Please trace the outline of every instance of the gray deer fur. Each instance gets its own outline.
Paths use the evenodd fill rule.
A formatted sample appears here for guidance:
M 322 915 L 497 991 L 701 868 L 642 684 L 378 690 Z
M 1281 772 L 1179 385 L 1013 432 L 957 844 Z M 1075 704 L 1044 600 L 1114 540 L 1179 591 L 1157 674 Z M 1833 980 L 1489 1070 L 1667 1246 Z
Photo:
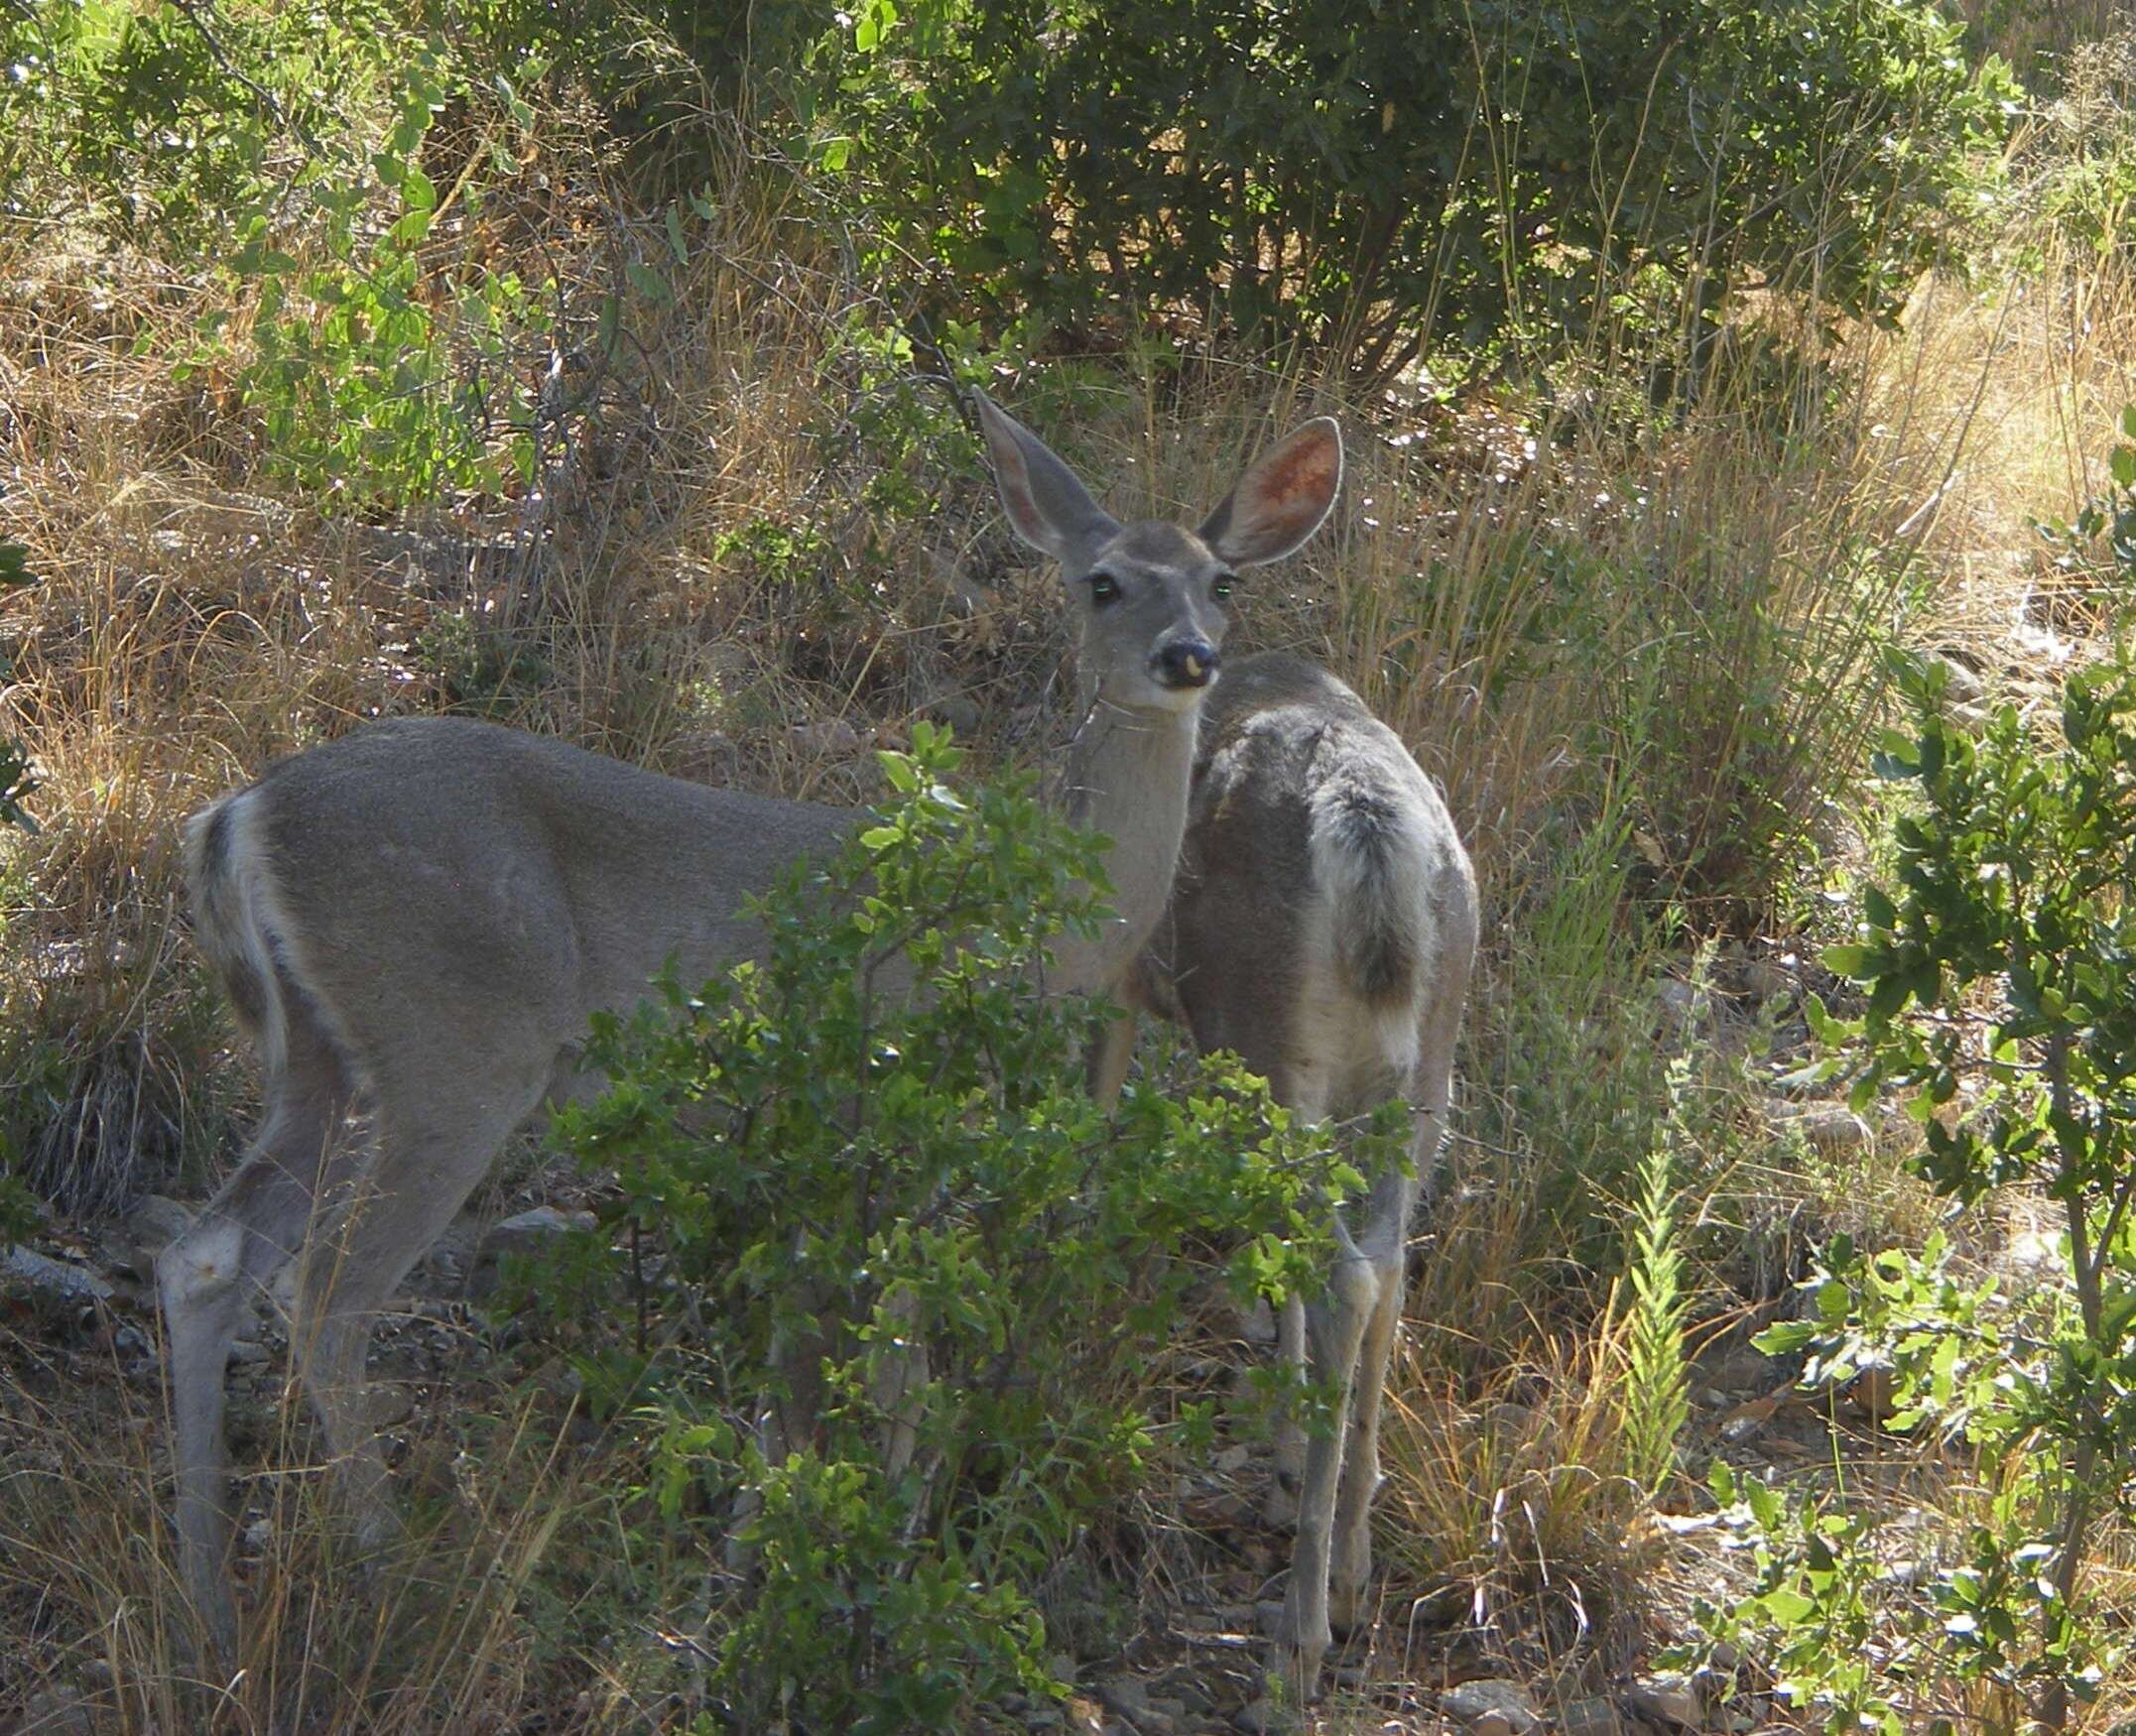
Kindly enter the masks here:
M 1200 1050 L 1234 1050 L 1280 1101 L 1311 1121 L 1349 1119 L 1400 1095 L 1413 1105 L 1412 1174 L 1395 1168 L 1370 1177 L 1367 1195 L 1335 1213 L 1337 1261 L 1324 1295 L 1289 1304 L 1282 1323 L 1283 1355 L 1334 1389 L 1334 1431 L 1308 1441 L 1294 1425 L 1282 1432 L 1270 1511 L 1279 1518 L 1297 1489 L 1297 1534 L 1278 1645 L 1297 1704 L 1313 1697 L 1333 1627 L 1362 1621 L 1370 1569 L 1369 1506 L 1380 1478 L 1378 1432 L 1384 1381 L 1406 1290 L 1406 1235 L 1419 1192 L 1430 1187 L 1448 1109 L 1454 1046 L 1478 932 L 1473 870 L 1439 792 L 1402 743 L 1335 676 L 1291 656 L 1265 655 L 1234 664 L 1204 706 L 1189 817 L 1174 898 L 1136 976 L 1115 998 L 1187 1025 Z M 1092 1062 L 1093 1088 L 1109 1096 L 1124 1078 L 1132 1041 L 1132 1018 L 1112 1022 Z
M 634 1005 L 666 958 L 696 980 L 761 951 L 762 936 L 741 910 L 797 857 L 835 850 L 859 814 L 679 782 L 537 735 L 460 719 L 400 719 L 374 723 L 277 764 L 253 786 L 216 800 L 187 822 L 184 845 L 195 933 L 261 1062 L 263 1114 L 246 1159 L 157 1267 L 168 1341 L 183 1574 L 214 1650 L 233 1656 L 237 1623 L 225 1563 L 232 1530 L 223 1422 L 225 1361 L 247 1295 L 296 1257 L 294 1353 L 362 1540 L 377 1541 L 396 1528 L 388 1481 L 366 1401 L 365 1365 L 374 1319 L 411 1267 L 451 1220 L 511 1133 L 557 1097 L 588 1088 L 573 1059 L 592 1011 Z M 1290 554 L 1319 528 L 1340 482 L 1340 434 L 1327 418 L 1307 424 L 1259 460 L 1200 527 L 1113 521 L 1043 442 L 982 399 L 980 415 L 1003 505 L 1018 535 L 1060 563 L 1065 604 L 1078 625 L 1084 711 L 1067 772 L 1070 815 L 1115 838 L 1108 864 L 1118 919 L 1093 940 L 1063 946 L 1053 987 L 1110 993 L 1129 972 L 1165 906 L 1185 824 L 1196 714 L 1217 666 L 1231 572 Z

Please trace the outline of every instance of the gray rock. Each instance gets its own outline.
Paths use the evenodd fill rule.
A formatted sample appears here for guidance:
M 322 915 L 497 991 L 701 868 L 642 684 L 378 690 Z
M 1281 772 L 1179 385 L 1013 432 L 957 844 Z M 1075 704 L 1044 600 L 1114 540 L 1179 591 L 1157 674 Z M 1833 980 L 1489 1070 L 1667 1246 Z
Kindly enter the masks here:
M 54 1302 L 79 1303 L 109 1301 L 114 1294 L 112 1286 L 90 1270 L 47 1256 L 26 1247 L 16 1246 L 0 1250 L 0 1280 L 28 1291 L 34 1299 Z
M 1869 1125 L 1843 1103 L 1826 1102 L 1794 1103 L 1779 1098 L 1768 1102 L 1768 1116 L 1776 1131 L 1798 1131 L 1809 1144 L 1824 1155 L 1835 1156 L 1858 1150 L 1869 1143 L 1873 1136 Z
M 1287 1710 L 1270 1697 L 1263 1696 L 1242 1707 L 1233 1717 L 1233 1727 L 1249 1736 L 1263 1736 L 1295 1727 L 1295 1721 Z
M 968 738 L 977 733 L 983 720 L 980 706 L 967 694 L 958 690 L 949 690 L 938 694 L 927 707 L 939 720 L 947 724 L 957 738 Z
M 789 740 L 797 753 L 809 758 L 829 758 L 852 754 L 862 745 L 862 734 L 854 725 L 842 718 L 830 718 L 793 726 L 789 731 Z
M 1525 1684 L 1505 1679 L 1479 1679 L 1454 1684 L 1442 1694 L 1440 1702 L 1442 1712 L 1478 1736 L 1528 1736 L 1543 1725 L 1543 1715 Z
M 1218 1473 L 1228 1475 L 1233 1474 L 1245 1468 L 1251 1457 L 1250 1448 L 1242 1442 L 1225 1448 L 1216 1454 L 1212 1464 Z
M 1671 1671 L 1636 1679 L 1627 1696 L 1633 1709 L 1646 1718 L 1666 1726 L 1695 1731 L 1702 1729 L 1704 1724 L 1704 1703 L 1700 1685 L 1692 1677 L 1680 1672 Z
M 1741 978 L 1746 992 L 1760 1002 L 1789 997 L 1795 993 L 1799 985 L 1797 976 L 1784 965 L 1765 959 L 1750 959 L 1741 966 Z
M 1558 1736 L 1622 1736 L 1623 1722 L 1614 1700 L 1604 1696 L 1592 1696 L 1570 1702 L 1559 1708 L 1552 1722 Z
M 1745 1348 L 1729 1354 L 1716 1372 L 1715 1385 L 1737 1392 L 1762 1393 L 1770 1388 L 1779 1376 L 1771 1358 L 1754 1349 Z
M 1169 1711 L 1176 1705 L 1179 1716 L 1207 1714 L 1214 1710 L 1215 1699 L 1193 1669 L 1177 1671 L 1164 1681 L 1165 1692 L 1156 1702 Z
M 1934 650 L 1922 654 L 1924 663 L 1944 672 L 1946 679 L 1945 695 L 1947 702 L 1977 705 L 1985 698 L 1985 687 L 1979 676 L 1963 662 L 1944 651 Z
M 1099 1684 L 1097 1688 L 1097 1698 L 1106 1709 L 1120 1716 L 1138 1721 L 1151 1711 L 1148 1688 L 1142 1680 L 1133 1676 L 1119 1676 Z
M 597 1220 L 590 1211 L 564 1212 L 553 1206 L 540 1206 L 521 1212 L 494 1225 L 482 1237 L 477 1256 L 477 1267 L 494 1268 L 504 1256 L 531 1254 L 556 1237 L 573 1230 L 593 1228 Z
M 73 1689 L 61 1689 L 36 1696 L 25 1707 L 22 1721 L 10 1727 L 15 1736 L 74 1736 L 95 1731 L 96 1723 L 93 1706 L 85 1696 Z

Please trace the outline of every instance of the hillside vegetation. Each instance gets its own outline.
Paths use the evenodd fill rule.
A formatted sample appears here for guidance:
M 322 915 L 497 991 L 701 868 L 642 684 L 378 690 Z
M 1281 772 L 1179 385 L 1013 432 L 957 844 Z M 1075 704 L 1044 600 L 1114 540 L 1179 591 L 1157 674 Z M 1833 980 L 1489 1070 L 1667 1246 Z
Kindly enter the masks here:
M 1511 1683 L 1560 1728 L 2106 1729 L 2135 1714 L 2125 1420 L 2136 1260 L 2110 1129 L 2126 1109 L 2125 893 L 2136 742 L 2116 637 L 2136 557 L 2136 44 L 2117 8 L 2027 0 L 1601 0 L 1417 9 L 1331 0 L 1277 6 L 507 0 L 9 0 L 0 36 L 0 1730 L 1220 1729 L 1289 1717 L 1327 1731 L 1442 1728 L 1455 1682 Z M 233 1164 L 256 1102 L 253 1066 L 184 927 L 177 836 L 184 815 L 278 758 L 381 716 L 449 712 L 516 724 L 689 779 L 894 811 L 952 851 L 1040 824 L 1015 775 L 1052 762 L 1079 720 L 1057 584 L 1003 525 L 964 393 L 976 387 L 1043 434 L 1123 518 L 1188 515 L 1307 415 L 1340 419 L 1349 466 L 1333 519 L 1298 558 L 1240 582 L 1231 649 L 1295 649 L 1348 680 L 1440 782 L 1477 869 L 1485 916 L 1444 1185 L 1418 1230 L 1377 1513 L 1379 1610 L 1315 1709 L 1272 1702 L 1255 1622 L 1289 1545 L 1256 1521 L 1278 1389 L 1241 1302 L 1307 1269 L 1324 1150 L 1258 1120 L 1255 1092 L 1146 1034 L 1135 1109 L 1108 1127 L 1082 1099 L 1067 1021 L 942 1091 L 990 1205 L 912 1267 L 971 1376 L 924 1488 L 889 1488 L 856 1426 L 803 1464 L 753 1463 L 729 1383 L 799 1305 L 756 1229 L 690 1214 L 739 1180 L 724 1147 L 633 1169 L 582 1123 L 513 1155 L 480 1209 L 594 1214 L 469 1290 L 474 1230 L 423 1269 L 380 1353 L 412 1541 L 365 1571 L 347 1557 L 271 1309 L 236 1376 L 246 1643 L 241 1674 L 204 1681 L 172 1547 L 152 1246 Z M 1071 923 L 1053 857 L 1001 881 L 1006 954 Z M 1097 1151 L 1122 1153 L 1104 1234 L 1062 1236 Z M 913 818 L 921 774 L 988 797 Z M 863 943 L 815 913 L 825 983 Z M 1050 1168 L 985 1169 L 1043 1121 Z M 723 1547 L 749 1512 L 762 1571 Z

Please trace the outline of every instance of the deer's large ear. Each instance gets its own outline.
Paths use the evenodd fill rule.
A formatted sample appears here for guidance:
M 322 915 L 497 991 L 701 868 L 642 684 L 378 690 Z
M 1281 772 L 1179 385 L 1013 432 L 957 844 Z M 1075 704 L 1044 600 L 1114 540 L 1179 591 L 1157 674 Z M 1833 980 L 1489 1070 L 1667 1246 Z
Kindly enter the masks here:
M 1343 466 L 1340 431 L 1333 418 L 1320 417 L 1306 424 L 1257 460 L 1199 529 L 1200 539 L 1228 565 L 1241 567 L 1280 559 L 1299 549 L 1321 525 L 1339 491 Z
M 1061 561 L 1105 540 L 1119 527 L 1093 500 L 1072 472 L 1045 443 L 981 395 L 974 392 L 1000 497 L 1013 527 L 1026 543 Z

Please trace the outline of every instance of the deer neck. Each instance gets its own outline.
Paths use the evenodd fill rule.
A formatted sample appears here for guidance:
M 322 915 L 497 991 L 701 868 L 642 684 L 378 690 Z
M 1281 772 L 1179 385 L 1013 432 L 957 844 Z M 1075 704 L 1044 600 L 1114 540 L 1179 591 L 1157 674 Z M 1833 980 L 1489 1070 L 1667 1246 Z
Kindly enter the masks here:
M 1100 691 L 1085 691 L 1083 720 L 1068 754 L 1064 806 L 1069 820 L 1113 839 L 1105 860 L 1114 912 L 1091 940 L 1066 935 L 1055 948 L 1066 987 L 1096 993 L 1110 991 L 1128 972 L 1162 916 L 1169 899 L 1187 819 L 1199 708 L 1171 711 L 1126 707 L 1109 702 Z

